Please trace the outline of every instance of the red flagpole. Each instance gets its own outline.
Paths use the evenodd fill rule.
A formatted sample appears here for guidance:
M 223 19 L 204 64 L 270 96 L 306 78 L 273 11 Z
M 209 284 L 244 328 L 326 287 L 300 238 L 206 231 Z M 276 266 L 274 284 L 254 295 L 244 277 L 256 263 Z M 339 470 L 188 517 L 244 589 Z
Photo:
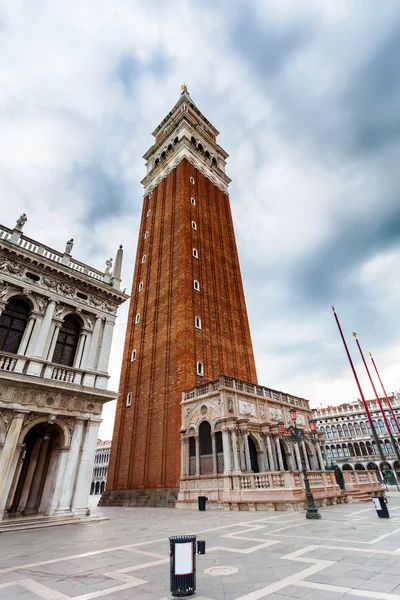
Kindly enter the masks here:
M 391 434 L 391 430 L 384 410 L 382 404 L 381 400 L 377 392 L 369 370 L 364 356 L 359 342 L 356 336 L 356 332 L 352 332 L 354 337 L 362 359 L 368 376 L 375 395 L 377 401 L 381 411 L 386 428 L 387 432 L 390 437 Z
M 396 425 L 397 429 L 400 435 L 400 426 L 395 414 L 391 403 L 388 397 L 385 389 L 375 362 L 371 352 L 369 352 L 370 357 L 378 378 L 384 394 L 385 396 L 386 402 L 390 410 L 392 416 Z
M 332 306 L 332 309 L 341 337 L 354 377 L 357 385 L 364 408 L 370 425 L 372 434 L 377 447 L 377 450 L 383 462 L 386 461 L 374 426 L 370 412 L 363 393 L 353 362 L 344 337 L 340 323 L 335 310 L 334 306 Z

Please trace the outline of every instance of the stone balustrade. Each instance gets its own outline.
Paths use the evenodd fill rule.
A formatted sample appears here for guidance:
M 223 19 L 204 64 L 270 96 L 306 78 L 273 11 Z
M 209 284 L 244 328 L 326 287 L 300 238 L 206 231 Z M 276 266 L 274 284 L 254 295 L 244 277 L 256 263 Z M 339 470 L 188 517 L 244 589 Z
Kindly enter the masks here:
M 45 379 L 50 379 L 61 382 L 70 383 L 77 385 L 85 385 L 85 378 L 88 374 L 93 382 L 93 372 L 90 373 L 83 369 L 68 367 L 54 363 L 46 362 L 43 366 L 39 376 Z M 0 371 L 5 371 L 24 374 L 27 372 L 31 359 L 26 356 L 1 352 L 0 355 Z M 91 385 L 88 387 L 95 387 L 104 388 L 104 384 L 103 380 L 105 376 L 101 374 L 101 385 Z M 100 376 L 99 381 L 100 384 Z
M 305 399 L 292 396 L 266 387 L 253 384 L 227 376 L 220 376 L 219 378 L 201 386 L 197 386 L 183 392 L 183 402 L 201 397 L 222 389 L 229 389 L 237 391 L 241 393 L 253 395 L 289 405 L 309 409 L 309 401 Z
M 206 495 L 209 501 L 209 508 L 221 508 L 225 510 L 302 510 L 305 505 L 305 494 L 303 474 L 301 471 L 270 471 L 259 473 L 212 475 L 194 476 L 181 477 L 179 494 L 176 509 L 197 508 L 197 496 Z M 308 477 L 315 501 L 317 506 L 356 501 L 359 494 L 366 496 L 382 492 L 384 488 L 377 479 L 376 473 L 372 471 L 360 472 L 344 472 L 345 489 L 343 491 L 336 482 L 335 472 L 331 471 L 307 471 Z

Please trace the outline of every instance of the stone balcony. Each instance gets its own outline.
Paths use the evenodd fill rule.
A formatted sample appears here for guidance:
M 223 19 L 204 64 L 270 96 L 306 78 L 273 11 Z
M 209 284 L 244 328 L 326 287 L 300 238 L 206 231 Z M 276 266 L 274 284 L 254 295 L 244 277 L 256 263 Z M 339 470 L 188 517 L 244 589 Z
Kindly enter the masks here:
M 293 406 L 305 408 L 310 410 L 308 400 L 277 391 L 263 386 L 257 385 L 227 376 L 221 375 L 219 378 L 203 385 L 197 386 L 183 392 L 183 396 L 182 403 L 202 398 L 207 395 L 211 395 L 222 390 L 239 392 L 242 395 L 256 396 L 260 398 L 263 398 L 287 405 L 289 407 Z
M 38 376 L 41 379 L 48 380 L 81 386 L 86 386 L 99 389 L 106 389 L 109 376 L 103 373 L 99 374 L 89 370 L 80 369 L 49 362 L 42 361 L 41 371 Z M 28 372 L 31 362 L 37 363 L 38 359 L 33 360 L 29 357 L 15 354 L 0 352 L 0 374 L 5 372 L 30 376 Z
M 211 475 L 181 478 L 180 487 L 176 508 L 185 509 L 196 508 L 198 495 L 207 495 L 209 508 L 221 508 L 225 510 L 303 510 L 305 503 L 305 493 L 302 472 L 298 471 L 269 472 L 244 474 L 240 473 L 227 476 Z M 374 471 L 364 471 L 344 472 L 345 490 L 340 489 L 336 482 L 335 475 L 332 471 L 308 471 L 308 477 L 315 501 L 317 506 L 323 506 L 339 503 L 357 501 L 357 495 L 361 493 L 367 495 L 375 493 L 382 493 L 383 488 Z

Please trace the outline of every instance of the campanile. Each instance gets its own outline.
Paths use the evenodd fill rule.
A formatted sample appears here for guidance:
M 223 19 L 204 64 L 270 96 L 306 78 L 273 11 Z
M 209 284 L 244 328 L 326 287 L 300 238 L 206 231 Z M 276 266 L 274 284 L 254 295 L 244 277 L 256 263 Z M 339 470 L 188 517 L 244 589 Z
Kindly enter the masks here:
M 123 359 L 106 494 L 103 499 L 103 504 L 163 504 L 172 490 L 177 488 L 180 474 L 180 427 L 182 390 L 214 379 L 223 374 L 256 383 L 257 378 L 228 193 L 229 178 L 225 173 L 227 154 L 216 141 L 219 133 L 195 105 L 186 87 L 182 86 L 182 92 L 179 100 L 153 133 L 155 141 L 145 155 L 147 173 L 143 180 L 144 197 Z

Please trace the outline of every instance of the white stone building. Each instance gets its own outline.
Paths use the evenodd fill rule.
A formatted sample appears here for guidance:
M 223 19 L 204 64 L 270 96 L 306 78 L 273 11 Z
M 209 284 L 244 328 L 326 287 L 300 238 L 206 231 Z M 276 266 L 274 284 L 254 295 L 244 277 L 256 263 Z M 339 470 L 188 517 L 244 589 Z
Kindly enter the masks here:
M 90 495 L 101 495 L 105 490 L 106 486 L 111 447 L 111 440 L 103 441 L 99 439 L 97 443 L 97 447 L 93 466 L 92 477 L 92 481 L 90 491 Z
M 340 466 L 345 471 L 358 471 L 369 470 L 381 472 L 384 468 L 396 473 L 400 482 L 400 465 L 397 459 L 378 404 L 376 400 L 367 400 L 374 426 L 378 436 L 382 451 L 386 461 L 382 462 L 376 445 L 372 437 L 371 430 L 362 402 L 358 401 L 334 406 L 322 407 L 314 411 L 319 431 L 323 433 L 325 438 L 325 452 L 328 464 L 331 460 Z M 391 432 L 399 447 L 400 437 L 398 429 L 383 397 L 381 400 L 385 408 L 386 417 L 391 429 Z M 400 398 L 393 394 L 390 398 L 396 419 L 400 425 Z
M 64 254 L 22 234 L 22 229 L 27 219 L 23 214 L 13 230 L 0 225 L 0 518 L 18 515 L 87 515 L 93 461 L 97 442 L 103 404 L 118 397 L 116 392 L 107 391 L 109 357 L 117 307 L 128 298 L 120 289 L 122 246 L 118 251 L 114 269 L 111 273 L 111 258 L 104 273 L 71 258 L 73 240 L 68 240 Z
M 304 506 L 305 498 L 302 469 L 306 469 L 314 498 L 317 506 L 353 501 L 360 495 L 365 496 L 383 490 L 374 473 L 348 473 L 344 475 L 345 489 L 340 488 L 332 471 L 325 470 L 325 461 L 321 447 L 323 436 L 317 433 L 313 436 L 308 423 L 314 416 L 308 400 L 221 374 L 220 379 L 183 391 L 181 407 L 181 471 L 180 486 L 176 508 L 181 509 L 196 508 L 198 495 L 206 495 L 211 508 L 221 508 L 225 510 L 299 510 Z M 297 425 L 308 435 L 299 444 L 287 439 L 292 423 L 290 411 L 294 407 L 297 412 Z M 285 434 L 280 433 L 280 424 L 284 426 Z

